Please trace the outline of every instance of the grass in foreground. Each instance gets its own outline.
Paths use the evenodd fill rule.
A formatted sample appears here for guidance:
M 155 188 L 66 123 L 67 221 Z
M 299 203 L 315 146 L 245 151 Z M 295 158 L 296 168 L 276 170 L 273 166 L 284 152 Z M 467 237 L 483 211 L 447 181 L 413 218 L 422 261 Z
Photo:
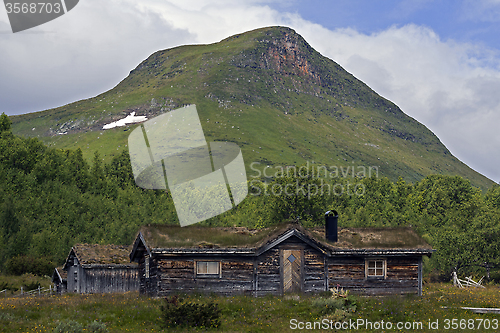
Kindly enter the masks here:
M 469 289 L 461 290 L 447 284 L 429 284 L 425 287 L 423 296 L 353 297 L 357 308 L 354 313 L 336 310 L 326 315 L 322 309 L 317 307 L 319 295 L 274 297 L 270 296 L 256 298 L 245 296 L 228 297 L 193 295 L 187 296 L 190 301 L 206 303 L 211 300 L 219 304 L 222 311 L 221 328 L 208 331 L 235 332 L 297 332 L 301 321 L 305 325 L 326 319 L 335 322 L 362 320 L 380 324 L 382 320 L 393 324 L 392 329 L 367 329 L 360 325 L 357 330 L 336 330 L 344 332 L 374 332 L 378 331 L 403 332 L 415 331 L 422 332 L 462 331 L 487 332 L 497 332 L 500 328 L 500 315 L 488 314 L 477 314 L 458 308 L 463 306 L 472 307 L 500 307 L 500 289 L 496 286 L 490 286 L 485 289 Z M 161 327 L 160 307 L 162 299 L 139 296 L 136 292 L 124 294 L 82 295 L 67 294 L 60 296 L 49 296 L 22 298 L 0 298 L 0 332 L 53 332 L 60 321 L 73 320 L 81 324 L 84 332 L 89 332 L 88 326 L 95 321 L 105 324 L 108 332 L 190 332 L 202 330 L 193 328 L 167 329 Z M 396 329 L 397 322 L 422 323 L 422 329 Z M 439 329 L 429 329 L 429 323 L 437 323 Z M 291 329 L 291 319 L 295 319 L 297 329 Z M 458 329 L 452 329 L 453 319 L 457 319 Z M 460 329 L 460 319 L 465 325 L 465 329 Z M 315 331 L 335 331 L 334 328 Z M 483 327 L 489 322 L 489 330 Z M 450 329 L 445 330 L 448 322 Z M 481 321 L 482 327 L 477 329 Z M 495 329 L 495 321 L 499 328 Z M 471 329 L 473 323 L 475 330 Z

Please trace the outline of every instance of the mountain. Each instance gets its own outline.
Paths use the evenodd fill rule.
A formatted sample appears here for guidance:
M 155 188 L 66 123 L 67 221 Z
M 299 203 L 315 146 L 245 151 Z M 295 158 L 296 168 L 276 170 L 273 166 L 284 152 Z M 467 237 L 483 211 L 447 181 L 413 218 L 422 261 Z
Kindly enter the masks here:
M 408 181 L 414 182 L 430 174 L 460 175 L 485 190 L 494 183 L 456 159 L 429 129 L 404 113 L 393 103 L 379 95 L 336 63 L 317 52 L 294 30 L 284 27 L 268 27 L 232 36 L 214 44 L 182 46 L 156 52 L 141 63 L 122 81 L 114 88 L 98 96 L 53 109 L 12 117 L 14 134 L 38 137 L 48 145 L 59 148 L 81 148 L 86 158 L 90 159 L 96 149 L 106 160 L 126 149 L 128 133 L 138 124 L 104 130 L 104 125 L 123 118 L 133 112 L 138 116 L 152 117 L 187 104 L 196 104 L 207 142 L 220 140 L 235 142 L 241 147 L 249 178 L 257 176 L 262 168 L 314 163 L 328 166 L 331 170 L 350 167 L 356 171 L 371 168 L 395 181 L 399 176 Z

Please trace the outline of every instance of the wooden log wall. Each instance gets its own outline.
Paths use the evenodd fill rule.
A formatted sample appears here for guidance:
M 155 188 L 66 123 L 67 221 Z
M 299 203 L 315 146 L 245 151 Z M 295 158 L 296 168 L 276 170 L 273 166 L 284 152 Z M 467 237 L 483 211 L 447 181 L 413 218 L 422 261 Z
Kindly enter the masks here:
M 304 249 L 304 270 L 303 274 L 304 282 L 304 292 L 320 292 L 326 290 L 325 263 L 325 256 L 314 249 L 310 247 Z
M 158 292 L 158 279 L 157 272 L 158 274 L 157 264 L 157 260 L 154 258 L 149 258 L 149 278 L 146 278 L 146 267 L 145 262 L 147 254 L 143 252 L 143 256 L 140 257 L 139 262 L 138 272 L 139 276 L 139 292 L 142 294 L 146 294 L 150 296 L 157 296 Z
M 387 270 L 385 278 L 367 278 L 365 275 L 365 258 L 361 257 L 354 258 L 350 257 L 348 258 L 330 258 L 328 261 L 328 272 L 329 276 L 328 281 L 330 288 L 338 286 L 358 294 L 365 294 L 369 295 L 415 293 L 419 294 L 419 258 L 391 257 L 387 257 Z
M 239 294 L 244 293 L 251 294 L 253 290 L 254 262 L 253 258 L 243 257 L 232 258 L 228 257 L 220 257 L 208 258 L 166 258 L 158 260 L 159 295 L 165 295 L 180 292 L 193 292 L 214 293 L 226 295 Z M 201 276 L 196 274 L 195 269 L 195 261 L 221 261 L 221 276 Z
M 268 294 L 280 294 L 282 286 L 281 285 L 280 260 L 279 256 L 281 252 L 276 248 L 272 248 L 260 256 L 256 260 L 255 287 L 255 295 L 260 296 Z

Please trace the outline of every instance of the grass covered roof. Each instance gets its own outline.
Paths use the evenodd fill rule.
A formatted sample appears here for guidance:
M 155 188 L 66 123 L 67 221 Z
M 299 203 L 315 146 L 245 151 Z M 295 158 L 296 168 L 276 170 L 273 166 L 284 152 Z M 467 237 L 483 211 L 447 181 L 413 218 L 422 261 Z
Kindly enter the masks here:
M 331 242 L 326 240 L 324 227 L 306 228 L 296 223 L 284 223 L 261 229 L 251 229 L 243 227 L 205 227 L 192 225 L 185 227 L 166 225 L 150 225 L 141 227 L 140 232 L 149 248 L 249 248 L 247 249 L 258 248 L 278 238 L 289 230 L 295 229 L 317 242 L 328 248 L 337 249 L 431 249 L 430 245 L 412 229 L 408 227 L 402 228 L 338 228 L 338 242 Z
M 132 246 L 116 245 L 110 244 L 106 245 L 92 244 L 77 244 L 73 246 L 73 250 L 81 265 L 91 265 L 95 264 L 106 265 L 131 265 L 129 255 L 132 249 Z

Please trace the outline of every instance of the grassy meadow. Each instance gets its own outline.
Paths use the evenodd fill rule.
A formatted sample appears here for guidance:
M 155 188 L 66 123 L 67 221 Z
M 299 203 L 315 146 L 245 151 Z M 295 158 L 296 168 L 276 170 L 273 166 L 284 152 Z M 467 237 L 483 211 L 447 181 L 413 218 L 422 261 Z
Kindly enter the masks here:
M 459 307 L 500 307 L 500 288 L 493 284 L 484 289 L 458 289 L 449 284 L 428 283 L 424 287 L 423 297 L 413 296 L 362 297 L 349 295 L 351 305 L 349 309 L 337 309 L 328 313 L 318 306 L 317 299 L 330 297 L 326 295 L 289 295 L 282 297 L 269 296 L 256 298 L 247 296 L 224 297 L 212 295 L 187 295 L 185 300 L 203 303 L 213 301 L 219 305 L 222 311 L 221 326 L 217 329 L 208 329 L 208 331 L 235 332 L 297 332 L 301 324 L 306 328 L 307 322 L 332 322 L 334 326 L 336 322 L 371 322 L 373 326 L 371 330 L 361 325 L 356 329 L 311 329 L 314 331 L 373 332 L 377 331 L 404 332 L 416 331 L 421 332 L 465 331 L 486 332 L 496 332 L 500 315 L 490 314 L 476 314 Z M 0 298 L 0 332 L 54 332 L 60 322 L 68 322 L 80 327 L 73 332 L 183 332 L 204 331 L 203 329 L 189 328 L 168 329 L 162 327 L 160 309 L 163 299 L 140 296 L 136 293 L 102 294 L 88 295 L 70 294 L 20 298 L 4 297 Z M 404 329 L 397 330 L 397 322 L 422 323 L 421 328 Z M 392 329 L 375 328 L 382 323 L 392 322 Z M 438 324 L 433 328 L 429 328 L 429 323 Z M 96 321 L 101 324 L 92 328 Z M 453 329 L 455 323 L 457 328 Z

